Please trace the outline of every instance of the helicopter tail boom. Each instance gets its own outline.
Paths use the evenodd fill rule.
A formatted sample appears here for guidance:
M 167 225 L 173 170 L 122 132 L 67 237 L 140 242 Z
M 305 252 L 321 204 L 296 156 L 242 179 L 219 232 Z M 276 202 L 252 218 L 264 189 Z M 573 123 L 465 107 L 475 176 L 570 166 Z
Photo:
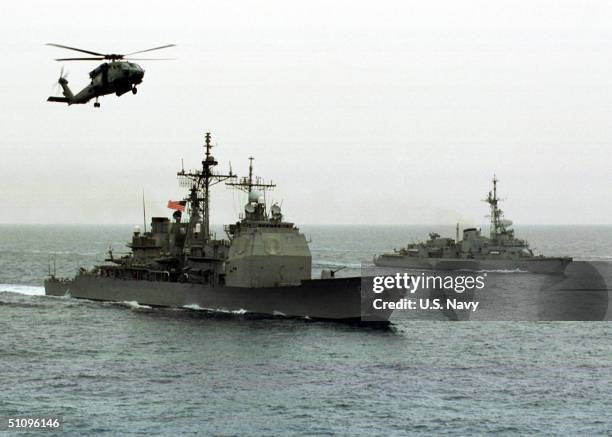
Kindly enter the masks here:
M 55 97 L 51 96 L 49 97 L 48 97 L 47 101 L 52 102 L 69 103 L 69 102 L 68 98 L 64 97 Z

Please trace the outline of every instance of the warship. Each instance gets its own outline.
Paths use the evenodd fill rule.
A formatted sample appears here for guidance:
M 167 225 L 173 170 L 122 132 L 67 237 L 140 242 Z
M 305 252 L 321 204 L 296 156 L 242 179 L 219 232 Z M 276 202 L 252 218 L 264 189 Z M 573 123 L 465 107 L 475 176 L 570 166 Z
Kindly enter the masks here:
M 150 231 L 135 226 L 128 255 L 116 257 L 110 249 L 106 262 L 89 269 L 81 268 L 73 279 L 60 278 L 51 273 L 44 283 L 46 295 L 71 297 L 98 301 L 135 302 L 141 305 L 185 308 L 241 314 L 248 313 L 269 316 L 297 317 L 352 322 L 388 323 L 392 311 L 382 310 L 364 317 L 361 288 L 362 277 L 335 277 L 334 271 L 323 271 L 319 280 L 311 278 L 312 256 L 305 236 L 294 223 L 285 221 L 280 206 L 276 203 L 267 208 L 265 192 L 276 186 L 253 175 L 253 158 L 250 158 L 248 177 L 237 178 L 230 169 L 225 175 L 214 170 L 218 163 L 212 155 L 211 134 L 206 132 L 204 157 L 198 170 L 183 170 L 177 173 L 181 186 L 188 189 L 187 197 L 179 201 L 168 201 L 168 208 L 173 210 L 172 221 L 166 217 L 152 217 Z M 247 202 L 237 222 L 224 227 L 227 238 L 218 239 L 210 233 L 210 199 L 212 186 L 222 182 L 247 194 Z M 183 221 L 184 212 L 189 218 Z
M 497 195 L 497 187 L 498 179 L 494 176 L 492 189 L 484 200 L 489 204 L 491 213 L 490 237 L 483 236 L 480 229 L 474 228 L 464 229 L 461 241 L 459 237 L 459 225 L 457 225 L 456 239 L 442 237 L 437 233 L 430 233 L 427 241 L 408 244 L 405 248 L 373 257 L 374 265 L 381 267 L 395 267 L 411 269 L 452 270 L 520 270 L 534 273 L 553 274 L 563 273 L 568 264 L 573 260 L 569 257 L 549 257 L 535 254 L 526 241 L 515 237 L 511 221 L 504 218 L 503 212 L 499 207 L 500 200 Z

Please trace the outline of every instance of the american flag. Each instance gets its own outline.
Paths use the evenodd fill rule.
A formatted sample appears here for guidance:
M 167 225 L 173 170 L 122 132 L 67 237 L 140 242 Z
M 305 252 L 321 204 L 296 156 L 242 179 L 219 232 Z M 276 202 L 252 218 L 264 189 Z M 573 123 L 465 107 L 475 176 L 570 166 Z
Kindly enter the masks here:
M 169 200 L 167 206 L 167 208 L 184 212 L 185 210 L 186 201 L 177 201 Z

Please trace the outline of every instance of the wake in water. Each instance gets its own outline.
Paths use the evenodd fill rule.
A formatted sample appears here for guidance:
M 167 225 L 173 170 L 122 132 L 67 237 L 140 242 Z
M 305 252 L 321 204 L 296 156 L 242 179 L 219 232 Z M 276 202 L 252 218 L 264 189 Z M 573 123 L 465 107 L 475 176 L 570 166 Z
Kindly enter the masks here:
M 44 286 L 35 286 L 15 284 L 0 284 L 0 293 L 4 292 L 21 294 L 37 296 L 45 295 Z
M 314 268 L 338 268 L 343 267 L 351 269 L 360 269 L 363 263 L 354 263 L 337 261 L 317 260 L 313 260 L 312 267 Z M 364 264 L 368 264 L 366 261 Z
M 135 301 L 124 301 L 120 302 L 113 302 L 113 304 L 126 307 L 132 309 L 152 309 L 152 307 L 147 305 L 142 305 Z
M 247 311 L 243 309 L 235 310 L 233 311 L 221 309 L 215 309 L 200 307 L 199 305 L 195 304 L 191 304 L 181 307 L 185 309 L 196 311 L 202 311 L 219 313 L 226 314 L 242 315 L 247 314 Z

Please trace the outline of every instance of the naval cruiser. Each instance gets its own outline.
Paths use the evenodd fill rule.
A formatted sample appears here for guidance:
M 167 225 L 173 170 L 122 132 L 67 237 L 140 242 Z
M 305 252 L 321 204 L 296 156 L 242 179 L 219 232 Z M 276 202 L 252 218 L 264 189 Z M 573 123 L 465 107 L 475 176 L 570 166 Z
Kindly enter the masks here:
M 520 270 L 534 273 L 555 274 L 563 273 L 573 258 L 567 257 L 549 257 L 535 254 L 526 241 L 515 237 L 511 220 L 504 219 L 503 212 L 499 207 L 500 200 L 497 196 L 497 187 L 498 179 L 493 176 L 493 189 L 488 194 L 485 200 L 490 206 L 491 214 L 490 237 L 482 236 L 479 228 L 468 228 L 463 230 L 463 238 L 459 241 L 459 228 L 458 224 L 456 239 L 442 237 L 437 233 L 430 233 L 427 241 L 409 244 L 405 248 L 373 257 L 374 265 L 382 267 L 395 267 L 411 269 L 454 270 Z
M 183 168 L 177 175 L 182 186 L 188 189 L 188 196 L 180 201 L 169 201 L 168 208 L 174 210 L 171 220 L 166 217 L 152 217 L 150 231 L 134 228 L 129 254 L 117 257 L 110 251 L 106 262 L 89 270 L 82 267 L 74 278 L 66 279 L 50 275 L 44 282 L 45 294 L 102 301 L 136 302 L 142 305 L 190 308 L 241 314 L 245 313 L 353 322 L 388 323 L 392 310 L 377 310 L 372 314 L 362 304 L 361 277 L 336 278 L 333 271 L 323 271 L 320 279 L 311 278 L 312 257 L 307 240 L 294 223 L 285 221 L 279 204 L 266 207 L 265 192 L 276 186 L 253 175 L 253 158 L 250 159 L 248 176 L 238 179 L 230 170 L 225 175 L 214 170 L 218 164 L 211 152 L 211 134 L 205 133 L 205 153 L 199 169 L 187 171 Z M 222 182 L 247 194 L 247 202 L 238 221 L 224 227 L 227 238 L 218 239 L 210 233 L 210 196 L 212 186 Z M 183 213 L 190 217 L 183 221 Z

